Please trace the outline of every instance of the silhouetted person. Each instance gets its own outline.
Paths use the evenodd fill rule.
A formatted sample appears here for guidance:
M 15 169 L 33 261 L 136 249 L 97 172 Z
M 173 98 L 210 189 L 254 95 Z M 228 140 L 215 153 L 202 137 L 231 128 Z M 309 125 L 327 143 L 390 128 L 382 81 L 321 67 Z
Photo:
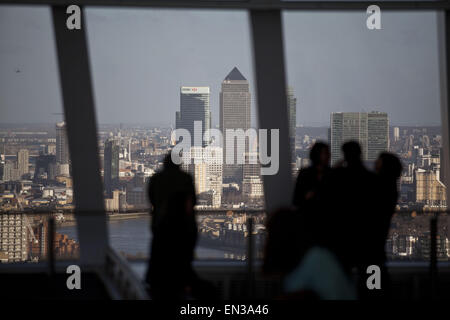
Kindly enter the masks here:
M 386 259 L 385 252 L 385 242 L 387 238 L 390 226 L 391 219 L 394 213 L 398 198 L 397 184 L 402 172 L 402 165 L 400 159 L 393 154 L 386 152 L 382 152 L 379 156 L 375 164 L 375 170 L 378 180 L 377 192 L 379 199 L 377 203 L 377 218 L 374 222 L 374 226 L 376 229 L 373 234 L 377 238 L 374 255 L 377 263 L 384 264 Z
M 367 246 L 372 246 L 368 243 L 374 240 L 366 236 L 367 229 L 375 215 L 374 203 L 376 203 L 376 176 L 364 167 L 362 160 L 362 152 L 358 143 L 353 140 L 342 145 L 344 160 L 341 166 L 332 169 L 325 179 L 319 194 L 319 201 L 323 219 L 322 219 L 324 234 L 320 242 L 334 252 L 343 265 L 346 272 L 351 273 L 352 268 L 356 267 L 361 270 L 365 268 L 368 260 Z
M 364 284 L 362 282 L 362 298 L 389 298 L 390 288 L 389 274 L 387 272 L 385 265 L 386 260 L 385 245 L 389 230 L 392 217 L 394 213 L 398 198 L 397 183 L 402 171 L 402 166 L 399 158 L 391 153 L 384 152 L 379 155 L 375 165 L 375 170 L 377 179 L 376 192 L 377 201 L 373 204 L 376 211 L 366 230 L 366 237 L 372 239 L 368 243 L 367 252 L 368 250 L 367 264 L 380 266 L 381 273 L 381 290 L 368 290 L 364 288 Z
M 170 153 L 165 157 L 163 169 L 152 176 L 149 185 L 149 198 L 153 208 L 151 225 L 153 237 L 151 245 L 151 252 L 147 277 L 147 281 L 150 287 L 152 299 L 184 299 L 188 297 L 202 298 L 208 284 L 199 279 L 193 269 L 192 264 L 197 237 L 197 224 L 194 209 L 196 202 L 195 188 L 191 176 L 187 173 L 183 172 L 178 165 L 173 164 Z
M 298 175 L 294 192 L 293 204 L 297 207 L 302 207 L 307 202 L 316 196 L 320 185 L 324 177 L 329 171 L 330 154 L 329 147 L 326 143 L 318 142 L 313 145 L 310 151 L 310 155 L 311 165 L 307 168 L 301 169 Z

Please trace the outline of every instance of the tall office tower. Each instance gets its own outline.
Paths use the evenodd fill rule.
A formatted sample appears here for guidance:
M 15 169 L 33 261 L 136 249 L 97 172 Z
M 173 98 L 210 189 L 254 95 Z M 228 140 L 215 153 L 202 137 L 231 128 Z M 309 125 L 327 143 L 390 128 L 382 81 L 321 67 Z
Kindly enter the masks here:
M 363 153 L 363 159 L 367 159 L 367 113 L 347 112 L 331 113 L 330 129 L 331 159 L 332 165 L 342 158 L 341 153 L 341 147 L 344 142 L 351 140 L 358 141 L 361 145 Z
M 367 115 L 368 140 L 367 147 L 368 148 L 367 155 L 367 161 L 375 161 L 381 152 L 389 150 L 389 122 L 387 113 L 381 112 L 369 112 Z
M 191 135 L 191 146 L 206 146 L 207 141 L 203 141 L 203 136 L 207 130 L 211 128 L 210 96 L 210 87 L 186 87 L 182 86 L 180 90 L 180 111 L 176 113 L 176 129 L 187 129 Z M 194 121 L 201 121 L 202 127 L 201 125 L 202 132 L 194 132 Z
M 119 159 L 120 147 L 115 139 L 109 139 L 105 142 L 104 155 L 104 185 L 107 198 L 111 198 L 113 194 L 112 190 L 118 186 L 119 178 Z
M 29 151 L 26 149 L 22 149 L 18 151 L 17 156 L 17 166 L 18 174 L 20 178 L 24 175 L 28 173 L 29 165 Z
M 291 152 L 292 156 L 292 162 L 295 162 L 295 149 L 296 127 L 296 109 L 297 99 L 295 98 L 293 88 L 289 86 L 287 89 L 287 98 L 289 123 L 290 145 Z
M 56 124 L 56 162 L 59 164 L 69 164 L 70 157 L 69 156 L 68 140 L 67 138 L 66 125 L 64 121 Z
M 394 127 L 394 141 L 398 141 L 400 138 L 400 134 L 399 127 Z
M 128 153 L 128 157 L 127 160 L 131 162 L 131 137 L 128 141 L 127 149 Z
M 389 150 L 389 131 L 388 118 L 386 113 L 376 112 L 365 113 L 361 112 L 338 112 L 331 114 L 330 123 L 331 162 L 333 164 L 342 158 L 341 151 L 342 144 L 351 140 L 358 141 L 362 149 L 362 156 L 363 160 L 375 161 L 380 152 Z
M 225 138 L 227 129 L 232 129 L 230 130 L 241 129 L 245 131 L 251 127 L 251 97 L 249 89 L 249 83 L 236 67 L 226 76 L 222 83 L 220 95 L 220 129 Z M 238 142 L 234 141 L 234 164 L 226 164 L 227 143 L 232 143 L 224 138 L 223 150 L 224 180 L 228 182 L 231 181 L 242 183 L 242 165 L 237 164 L 237 158 Z M 248 150 L 248 145 L 245 141 L 243 146 L 239 147 L 244 148 L 244 152 Z

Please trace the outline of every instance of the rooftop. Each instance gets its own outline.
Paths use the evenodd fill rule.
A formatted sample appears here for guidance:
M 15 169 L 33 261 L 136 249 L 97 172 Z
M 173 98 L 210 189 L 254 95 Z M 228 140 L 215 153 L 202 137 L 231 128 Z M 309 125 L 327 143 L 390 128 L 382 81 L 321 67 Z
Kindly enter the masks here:
M 237 68 L 238 67 L 234 67 L 231 71 L 225 78 L 224 80 L 226 81 L 229 80 L 247 80 Z

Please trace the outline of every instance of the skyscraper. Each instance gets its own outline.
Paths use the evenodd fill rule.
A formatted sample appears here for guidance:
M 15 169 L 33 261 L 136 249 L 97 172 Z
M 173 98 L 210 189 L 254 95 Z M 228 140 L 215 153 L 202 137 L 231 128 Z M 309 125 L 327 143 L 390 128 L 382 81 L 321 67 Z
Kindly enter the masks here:
M 399 127 L 394 127 L 394 141 L 398 141 L 400 138 L 400 134 Z
M 69 164 L 69 152 L 67 135 L 65 122 L 64 121 L 56 124 L 56 162 L 59 164 Z
M 210 96 L 210 87 L 186 87 L 184 86 L 180 88 L 180 111 L 176 112 L 176 129 L 185 129 L 189 131 L 191 135 L 191 146 L 205 146 L 208 142 L 203 140 L 203 136 L 207 130 L 211 128 Z M 194 121 L 201 121 L 202 125 L 202 132 L 196 132 L 197 136 L 194 135 Z M 196 141 L 200 141 L 201 145 L 197 145 Z
M 331 163 L 334 164 L 341 158 L 341 145 L 347 141 L 354 140 L 360 143 L 362 150 L 362 156 L 363 160 L 375 161 L 380 152 L 389 150 L 389 125 L 387 113 L 377 112 L 372 112 L 368 113 L 362 112 L 337 112 L 331 114 L 330 123 Z
M 26 149 L 22 149 L 18 151 L 17 156 L 17 166 L 18 174 L 19 178 L 22 178 L 22 176 L 28 173 L 29 165 L 29 151 Z
M 290 146 L 292 157 L 292 162 L 295 162 L 295 149 L 296 127 L 296 108 L 297 100 L 294 94 L 293 88 L 289 86 L 287 89 L 287 99 L 289 123 Z
M 241 129 L 245 131 L 251 127 L 251 113 L 250 109 L 251 103 L 251 97 L 249 89 L 249 84 L 246 79 L 235 66 L 230 73 L 225 78 L 222 83 L 220 95 L 220 128 L 225 138 L 227 128 L 228 129 Z M 235 140 L 234 157 L 234 164 L 226 164 L 225 160 L 226 156 L 228 142 L 224 139 L 223 151 L 224 163 L 224 181 L 234 181 L 240 183 L 242 182 L 242 165 L 236 164 L 237 158 L 238 142 Z M 244 145 L 245 150 L 247 150 Z
M 381 112 L 370 112 L 367 119 L 368 123 L 367 127 L 368 129 L 368 141 L 367 145 L 368 149 L 367 154 L 367 160 L 371 161 L 375 161 L 381 152 L 389 150 L 389 124 L 388 117 L 387 113 Z
M 112 139 L 108 139 L 105 143 L 104 154 L 104 184 L 106 195 L 106 197 L 111 198 L 113 189 L 118 186 L 119 176 L 119 158 L 120 148 L 116 140 Z

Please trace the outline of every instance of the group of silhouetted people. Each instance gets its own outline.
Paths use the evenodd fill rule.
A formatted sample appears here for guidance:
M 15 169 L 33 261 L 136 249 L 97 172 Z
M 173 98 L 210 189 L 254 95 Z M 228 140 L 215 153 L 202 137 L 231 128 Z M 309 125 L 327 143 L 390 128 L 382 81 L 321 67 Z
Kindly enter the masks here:
M 293 208 L 280 209 L 269 217 L 264 267 L 265 272 L 282 275 L 285 292 L 293 296 L 311 297 L 326 299 L 346 299 L 384 297 L 388 295 L 389 282 L 385 267 L 385 242 L 398 197 L 397 182 L 402 170 L 401 162 L 395 155 L 385 152 L 381 153 L 376 161 L 374 171 L 367 170 L 362 161 L 362 150 L 357 142 L 351 141 L 342 145 L 343 160 L 330 167 L 330 153 L 328 144 L 317 142 L 310 151 L 311 166 L 299 171 L 293 198 Z M 374 265 L 381 269 L 381 290 L 369 290 L 366 284 L 367 268 Z
M 351 299 L 384 296 L 388 294 L 389 281 L 385 268 L 385 242 L 398 197 L 397 182 L 402 170 L 401 162 L 395 155 L 385 152 L 380 154 L 376 162 L 374 171 L 367 170 L 362 160 L 362 151 L 358 143 L 351 141 L 342 146 L 343 160 L 330 167 L 330 151 L 327 144 L 318 142 L 314 144 L 310 152 L 311 165 L 299 171 L 295 187 L 292 207 L 280 209 L 270 214 L 267 223 L 267 237 L 263 267 L 264 273 L 281 275 L 285 298 L 320 299 Z M 151 253 L 146 279 L 152 299 L 217 299 L 216 289 L 209 283 L 199 278 L 192 265 L 197 238 L 197 225 L 195 214 L 196 195 L 192 177 L 173 163 L 170 154 L 165 157 L 163 170 L 152 176 L 149 185 L 149 196 L 152 207 L 152 232 Z M 366 287 L 367 267 L 376 264 L 381 270 L 381 290 L 371 291 Z

